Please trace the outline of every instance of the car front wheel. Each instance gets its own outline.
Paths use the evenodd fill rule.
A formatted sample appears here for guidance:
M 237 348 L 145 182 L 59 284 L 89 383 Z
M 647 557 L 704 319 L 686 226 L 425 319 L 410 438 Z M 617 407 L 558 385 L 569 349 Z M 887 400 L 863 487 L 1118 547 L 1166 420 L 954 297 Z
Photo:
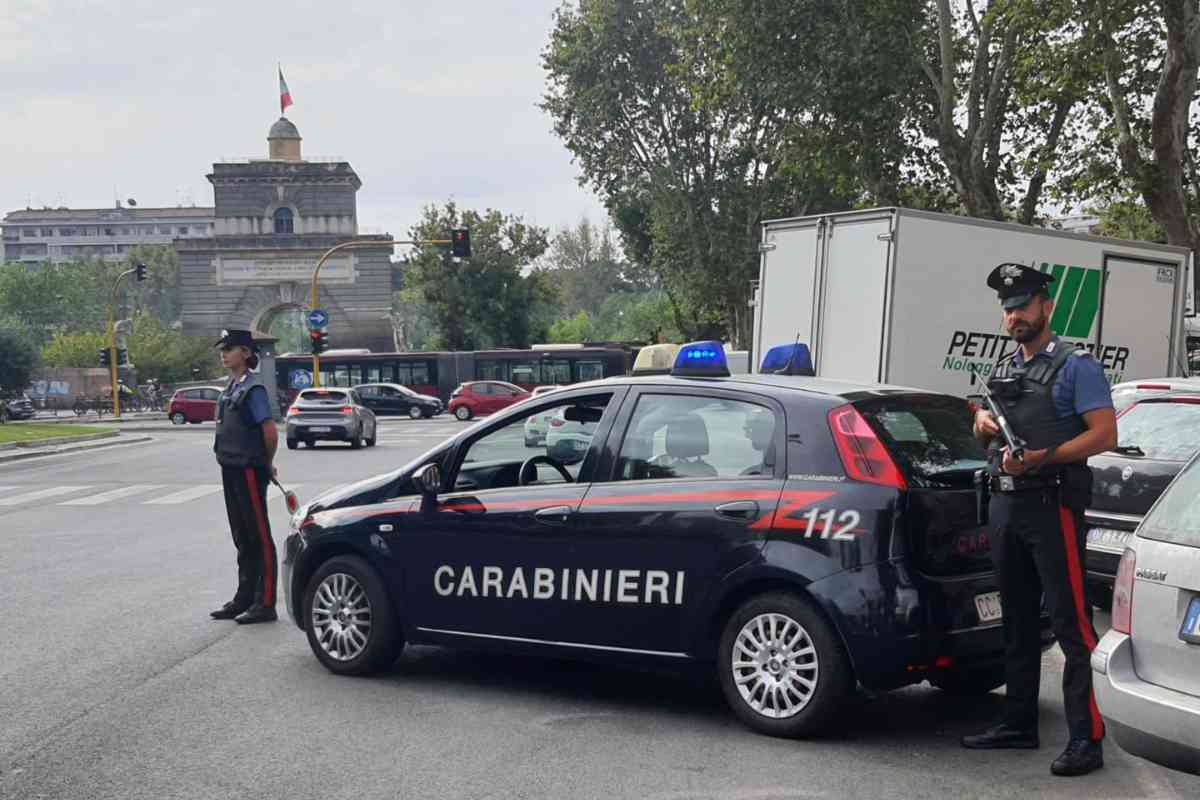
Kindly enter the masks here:
M 454 416 L 460 421 L 468 421 L 472 415 L 471 409 L 465 405 L 461 405 L 455 409 Z
M 298 440 L 293 438 L 286 438 L 286 445 L 289 450 L 296 450 L 298 447 Z
M 743 723 L 764 734 L 783 737 L 809 736 L 823 732 L 854 685 L 849 659 L 836 632 L 810 603 L 793 594 L 772 592 L 749 599 L 728 618 L 719 644 L 718 665 L 721 688 L 728 704 Z
M 423 416 L 422 411 L 420 407 L 415 405 L 409 406 L 408 414 L 409 418 L 414 420 L 419 419 Z
M 171 415 L 171 420 L 173 424 L 177 425 L 181 425 L 186 424 L 187 420 L 186 416 L 181 412 L 176 412 Z
M 306 588 L 302 612 L 309 645 L 319 661 L 332 672 L 342 675 L 364 675 L 387 667 L 395 660 L 403 646 L 397 618 L 384 583 L 375 570 L 362 557 L 347 555 L 335 557 L 323 563 L 311 577 Z

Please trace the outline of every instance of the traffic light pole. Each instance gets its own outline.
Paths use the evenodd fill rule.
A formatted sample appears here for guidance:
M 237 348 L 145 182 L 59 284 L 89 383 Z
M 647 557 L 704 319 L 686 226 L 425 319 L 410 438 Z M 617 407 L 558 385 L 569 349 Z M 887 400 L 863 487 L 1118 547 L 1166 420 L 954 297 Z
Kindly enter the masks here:
M 371 247 L 407 245 L 411 246 L 440 245 L 452 244 L 452 240 L 378 240 L 366 241 L 358 240 L 341 243 L 327 250 L 319 259 L 314 269 L 311 285 L 311 309 L 318 309 L 319 272 L 326 261 L 333 254 L 342 250 Z M 312 352 L 312 373 L 313 387 L 317 388 L 321 387 L 320 376 L 320 357 L 318 353 Z
M 114 283 L 110 299 L 107 332 L 107 343 L 110 359 L 109 369 L 112 394 L 112 406 L 114 417 L 118 419 L 121 415 L 120 394 L 118 387 L 118 366 L 117 351 L 115 339 L 115 311 L 117 300 L 117 295 L 122 281 L 128 276 L 138 271 L 137 266 L 121 273 Z

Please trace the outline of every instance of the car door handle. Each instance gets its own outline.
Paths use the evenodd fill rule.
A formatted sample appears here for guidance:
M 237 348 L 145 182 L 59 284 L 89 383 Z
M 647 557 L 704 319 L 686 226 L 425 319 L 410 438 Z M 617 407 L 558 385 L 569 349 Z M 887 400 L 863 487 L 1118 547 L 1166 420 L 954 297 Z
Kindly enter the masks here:
M 562 525 L 566 523 L 573 511 L 572 507 L 563 505 L 539 509 L 534 512 L 534 516 L 537 521 L 548 525 Z
M 719 514 L 725 516 L 743 519 L 758 515 L 759 507 L 757 502 L 749 500 L 743 500 L 741 501 L 735 501 L 716 506 L 714 510 Z

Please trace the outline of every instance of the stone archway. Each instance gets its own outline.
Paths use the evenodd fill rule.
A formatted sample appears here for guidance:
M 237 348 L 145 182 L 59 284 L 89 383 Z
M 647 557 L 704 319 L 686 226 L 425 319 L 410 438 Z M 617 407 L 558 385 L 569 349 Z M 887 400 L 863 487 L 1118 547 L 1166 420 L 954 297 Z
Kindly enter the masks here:
M 257 338 L 270 338 L 275 340 L 274 350 L 278 354 L 303 351 L 307 341 L 307 331 L 305 325 L 305 318 L 309 310 L 308 304 L 289 299 L 262 308 L 253 318 L 251 328 Z

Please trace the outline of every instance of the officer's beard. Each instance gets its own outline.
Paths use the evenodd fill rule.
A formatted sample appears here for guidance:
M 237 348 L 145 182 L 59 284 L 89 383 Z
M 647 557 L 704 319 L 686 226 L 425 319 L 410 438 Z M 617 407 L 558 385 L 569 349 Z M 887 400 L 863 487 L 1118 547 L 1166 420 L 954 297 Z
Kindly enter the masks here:
M 1024 344 L 1036 340 L 1044 331 L 1048 323 L 1048 318 L 1044 311 L 1041 311 L 1036 319 L 1029 322 L 1019 321 L 1013 325 L 1010 334 L 1014 340 L 1020 344 Z

